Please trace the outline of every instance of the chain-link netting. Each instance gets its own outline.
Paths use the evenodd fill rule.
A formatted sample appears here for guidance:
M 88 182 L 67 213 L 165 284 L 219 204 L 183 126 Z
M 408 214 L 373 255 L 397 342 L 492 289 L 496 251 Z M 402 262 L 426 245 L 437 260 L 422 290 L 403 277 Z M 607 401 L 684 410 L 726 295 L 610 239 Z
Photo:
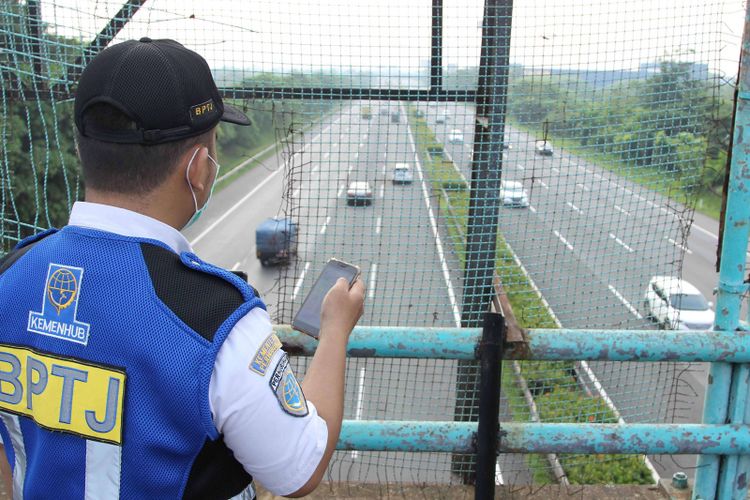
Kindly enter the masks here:
M 75 156 L 71 100 L 82 68 L 102 47 L 135 37 L 174 38 L 206 57 L 225 98 L 244 108 L 254 124 L 250 127 L 219 126 L 219 154 L 223 172 L 216 195 L 201 221 L 185 232 L 198 254 L 210 262 L 247 272 L 277 321 L 288 324 L 326 261 L 333 256 L 359 265 L 367 287 L 366 313 L 360 324 L 390 326 L 472 326 L 490 302 L 496 275 L 524 328 L 708 328 L 712 293 L 721 186 L 730 136 L 733 84 L 742 19 L 742 3 L 724 0 L 676 2 L 517 1 L 500 7 L 475 1 L 416 2 L 184 1 L 3 1 L 0 16 L 1 126 L 0 181 L 0 238 L 5 252 L 26 234 L 65 224 L 71 204 L 85 195 Z M 557 363 L 525 362 L 504 365 L 500 421 L 657 422 L 699 419 L 705 382 L 705 367 L 657 363 Z M 348 362 L 346 419 L 463 420 L 476 418 L 476 366 L 452 361 L 357 359 Z M 651 482 L 653 466 L 663 474 L 693 465 L 664 458 L 507 455 L 498 459 L 497 480 L 510 484 Z M 449 454 L 338 452 L 329 473 L 332 480 L 346 482 L 391 483 L 462 483 L 471 461 Z M 267 242 L 269 227 L 292 232 L 282 245 Z M 304 373 L 305 359 L 296 359 L 299 372 Z

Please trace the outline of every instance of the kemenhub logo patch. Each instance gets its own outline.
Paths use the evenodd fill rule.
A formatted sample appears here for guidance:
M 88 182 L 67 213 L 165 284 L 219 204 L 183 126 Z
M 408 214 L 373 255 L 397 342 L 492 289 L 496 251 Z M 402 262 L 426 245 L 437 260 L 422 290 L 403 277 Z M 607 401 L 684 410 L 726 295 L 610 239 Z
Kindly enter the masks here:
M 30 311 L 27 327 L 28 331 L 86 345 L 89 337 L 89 324 L 81 322 L 76 319 L 78 301 L 80 297 L 83 272 L 83 268 L 62 265 L 51 263 L 48 270 L 41 312 Z

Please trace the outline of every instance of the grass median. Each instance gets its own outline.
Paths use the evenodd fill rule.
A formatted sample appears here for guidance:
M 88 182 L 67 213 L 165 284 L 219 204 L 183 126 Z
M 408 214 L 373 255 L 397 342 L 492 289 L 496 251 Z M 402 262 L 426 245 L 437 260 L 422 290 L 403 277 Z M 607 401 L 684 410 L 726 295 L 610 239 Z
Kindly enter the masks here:
M 519 363 L 521 372 L 534 399 L 541 422 L 616 423 L 617 419 L 604 400 L 596 396 L 589 396 L 576 379 L 573 362 L 550 362 L 528 361 Z M 465 262 L 465 236 L 467 228 L 469 204 L 469 190 L 455 166 L 443 153 L 443 146 L 424 119 L 416 116 L 414 107 L 409 107 L 408 118 L 414 136 L 426 179 L 439 203 L 439 210 L 451 243 L 450 247 L 464 268 Z M 502 283 L 519 324 L 525 328 L 558 328 L 555 319 L 499 231 L 496 246 L 495 270 Z M 558 458 L 571 484 L 652 484 L 652 477 L 641 455 L 624 456 L 584 455 L 562 454 Z M 531 421 L 531 413 L 522 389 L 517 383 L 509 362 L 504 362 L 502 382 L 502 389 L 507 399 L 514 421 Z M 530 454 L 525 457 L 537 485 L 554 482 L 545 456 Z

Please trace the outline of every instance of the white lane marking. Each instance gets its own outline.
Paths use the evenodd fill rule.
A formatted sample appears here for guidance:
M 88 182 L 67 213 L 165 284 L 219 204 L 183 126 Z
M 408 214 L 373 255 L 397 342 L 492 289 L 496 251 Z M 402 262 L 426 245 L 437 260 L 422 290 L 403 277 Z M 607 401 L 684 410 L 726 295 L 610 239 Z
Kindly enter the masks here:
M 619 291 L 610 284 L 608 287 L 611 292 L 624 304 L 629 311 L 639 319 L 642 319 L 642 315 L 621 295 Z
M 327 151 L 324 155 L 324 159 L 327 159 L 330 155 L 329 151 L 328 153 Z
M 313 174 L 318 172 L 317 171 L 319 170 L 319 165 L 317 165 L 313 167 L 312 172 Z
M 377 263 L 372 263 L 370 271 L 368 290 L 368 298 L 371 299 L 374 297 L 374 293 L 375 289 L 377 273 Z
M 590 191 L 590 188 L 581 183 L 577 183 L 576 186 L 584 190 L 585 191 Z
M 654 208 L 660 208 L 660 205 L 656 204 L 653 202 L 649 200 L 646 200 L 646 203 L 650 206 Z
M 348 170 L 347 174 L 348 172 L 348 174 L 351 173 L 352 169 L 353 171 L 353 165 L 349 165 Z
M 230 208 L 220 217 L 189 243 L 194 249 L 196 244 L 204 238 L 208 233 L 214 229 L 230 215 L 241 205 L 250 198 L 264 186 L 280 172 L 284 170 L 280 165 L 277 169 L 272 172 L 251 191 Z
M 551 170 L 556 173 L 558 173 L 561 171 L 558 168 L 554 167 L 553 166 Z
M 334 143 L 332 146 L 332 148 L 336 148 L 338 147 L 338 143 Z
M 339 137 L 339 139 L 343 139 L 344 135 L 342 134 L 340 134 Z
M 231 269 L 231 271 L 235 271 L 239 268 L 240 264 L 240 261 L 237 261 Z
M 386 174 L 386 165 L 383 165 L 382 172 L 385 177 Z
M 675 246 L 686 252 L 687 254 L 692 255 L 693 251 L 667 236 L 665 236 L 665 240 L 666 239 Z
M 622 187 L 618 185 L 619 188 L 623 190 L 629 194 L 631 194 L 632 195 L 633 193 L 630 189 Z
M 634 196 L 641 201 L 647 201 L 646 198 L 645 198 L 638 194 L 634 193 L 633 192 L 633 196 Z
M 300 188 L 297 188 L 292 194 L 292 198 L 297 198 L 300 192 Z
M 695 224 L 694 223 L 691 227 L 698 230 L 706 235 L 718 240 L 718 236 L 715 234 Z
M 360 370 L 358 382 L 357 397 L 355 413 L 355 419 L 360 421 L 362 417 L 363 403 L 364 384 L 365 376 L 365 367 L 361 367 Z M 354 449 L 351 453 L 352 460 L 358 458 L 358 451 Z
M 529 209 L 532 213 L 536 213 L 537 212 L 536 208 L 530 205 L 529 208 Z
M 600 174 L 596 173 L 594 173 L 593 176 L 597 179 L 602 180 L 603 178 Z
M 570 202 L 566 202 L 567 205 L 576 212 L 580 214 L 582 214 L 582 211 L 577 206 Z
M 526 169 L 522 166 L 523 165 L 517 164 L 517 168 L 522 171 Z
M 415 162 L 420 180 L 424 199 L 427 207 L 430 222 L 445 282 L 446 282 L 447 290 L 452 309 L 456 327 L 461 327 L 461 317 L 455 294 L 451 280 L 446 258 L 443 251 L 442 243 L 430 201 L 430 196 L 426 184 L 417 152 L 410 125 L 407 121 L 407 130 L 411 148 L 414 155 Z M 399 103 L 402 113 L 404 112 L 403 108 L 403 104 Z
M 569 250 L 573 251 L 574 248 L 557 230 L 553 230 L 554 233 Z
M 357 152 L 356 154 L 355 152 L 354 159 L 357 160 L 359 156 L 359 152 Z
M 660 210 L 666 214 L 669 215 L 670 213 L 668 210 L 663 207 L 660 207 Z M 691 227 L 698 228 L 698 226 L 694 225 Z M 715 236 L 711 233 L 707 233 L 711 236 Z M 703 231 L 705 231 L 704 229 Z
M 615 242 L 622 246 L 631 253 L 635 252 L 634 251 L 631 247 L 626 244 L 620 239 L 615 235 L 613 233 L 609 233 L 610 238 L 615 240 Z
M 306 262 L 304 268 L 299 277 L 297 281 L 293 290 L 292 296 L 292 300 L 295 299 L 300 290 L 306 274 L 310 266 L 310 262 Z
M 614 205 L 614 208 L 620 212 L 627 216 L 628 216 L 632 215 L 626 210 L 625 210 L 617 205 Z
M 549 189 L 548 185 L 543 181 L 540 180 L 539 183 L 543 188 L 548 189 Z
M 379 235 L 381 231 L 382 218 L 380 217 L 377 218 L 376 227 L 376 235 Z
M 366 140 L 368 136 L 367 134 L 364 134 L 361 136 L 362 140 Z
M 384 194 L 384 184 L 381 184 L 380 189 L 379 197 L 382 198 L 383 198 Z
M 387 153 L 385 152 L 384 151 L 383 156 L 384 160 L 387 159 Z
M 342 186 L 340 186 L 337 194 L 337 198 L 340 198 L 343 192 L 344 188 L 343 184 Z
M 359 143 L 359 148 L 362 148 L 363 147 L 363 143 Z
M 325 234 L 327 227 L 330 222 L 331 218 L 330 216 L 327 216 L 325 223 L 322 226 L 320 232 L 321 235 Z

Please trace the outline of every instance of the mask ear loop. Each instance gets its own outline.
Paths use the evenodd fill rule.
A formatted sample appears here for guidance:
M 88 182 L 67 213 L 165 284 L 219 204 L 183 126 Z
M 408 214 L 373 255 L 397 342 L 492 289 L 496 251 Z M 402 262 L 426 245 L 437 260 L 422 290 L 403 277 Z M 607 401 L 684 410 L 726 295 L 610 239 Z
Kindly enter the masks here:
M 186 170 L 186 180 L 190 189 L 192 197 L 194 201 L 194 205 L 196 213 L 198 211 L 197 200 L 193 189 L 189 179 L 189 172 L 195 157 L 202 147 L 198 147 L 194 152 L 189 162 L 188 166 Z

